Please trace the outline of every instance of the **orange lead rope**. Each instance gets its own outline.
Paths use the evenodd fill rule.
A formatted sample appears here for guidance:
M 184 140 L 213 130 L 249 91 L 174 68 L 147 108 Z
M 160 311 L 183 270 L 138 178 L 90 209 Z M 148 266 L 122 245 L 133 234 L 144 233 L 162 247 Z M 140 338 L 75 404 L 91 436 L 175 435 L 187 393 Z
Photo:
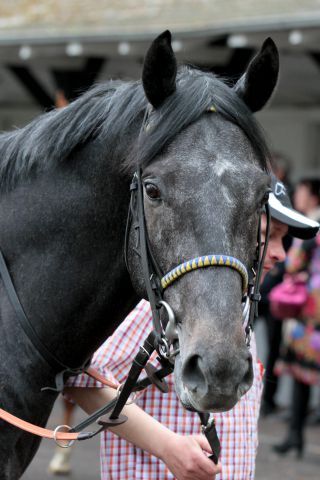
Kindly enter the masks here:
M 58 426 L 55 430 L 48 429 L 37 426 L 19 418 L 0 408 L 0 418 L 5 421 L 16 427 L 33 434 L 45 438 L 52 439 L 58 444 L 63 447 L 65 446 L 69 446 L 76 440 L 84 439 L 85 434 L 78 432 L 63 432 L 58 429 L 65 428 L 71 429 L 72 428 L 66 425 L 62 425 Z M 90 367 L 83 372 L 91 377 L 100 382 L 104 385 L 114 389 L 118 389 L 118 385 L 106 379 L 97 371 L 94 368 Z M 72 442 L 67 445 L 60 444 L 59 441 L 65 441 Z
M 116 390 L 118 389 L 119 385 L 112 382 L 103 377 L 103 375 L 98 372 L 98 371 L 91 367 L 89 367 L 85 369 L 84 373 L 85 373 L 92 378 L 100 382 L 104 385 Z
M 73 441 L 78 439 L 80 433 L 58 432 L 56 428 L 56 430 L 51 430 L 40 427 L 25 421 L 13 415 L 2 409 L 0 409 L 0 418 L 13 425 L 23 430 L 41 437 L 55 440 L 56 441 Z

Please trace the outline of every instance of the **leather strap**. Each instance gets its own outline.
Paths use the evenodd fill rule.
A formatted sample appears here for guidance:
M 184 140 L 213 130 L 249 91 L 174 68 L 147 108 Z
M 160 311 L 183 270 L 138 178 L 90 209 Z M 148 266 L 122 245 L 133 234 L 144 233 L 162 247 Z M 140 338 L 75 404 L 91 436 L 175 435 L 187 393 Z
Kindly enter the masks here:
M 127 386 L 126 391 L 120 393 L 121 399 L 115 398 L 87 418 L 68 432 L 63 432 L 47 429 L 37 426 L 19 418 L 0 408 L 0 418 L 14 426 L 28 432 L 41 437 L 55 440 L 56 442 L 61 441 L 68 441 L 83 440 L 91 438 L 102 431 L 106 427 L 103 427 L 94 432 L 82 432 L 82 430 L 96 421 L 103 415 L 111 411 L 115 417 L 117 417 L 130 393 L 129 389 L 139 391 L 145 388 L 153 382 L 150 378 L 146 378 L 137 383 L 137 389 L 134 388 L 134 378 L 129 378 L 129 382 L 130 386 Z M 103 377 L 95 368 L 89 367 L 83 372 L 106 386 L 117 390 L 120 386 L 112 382 Z M 172 369 L 164 366 L 158 373 L 160 379 L 172 372 Z M 143 357 L 143 363 L 150 355 L 145 350 L 140 350 L 135 360 L 142 360 L 141 353 Z M 154 337 L 151 333 L 144 345 L 151 351 L 154 349 L 151 343 Z M 143 365 L 138 361 L 133 368 L 135 371 L 134 377 L 139 373 L 135 370 L 142 371 Z M 113 425 L 116 423 L 112 420 Z
M 19 418 L 0 408 L 0 418 L 5 421 L 23 430 L 41 437 L 50 439 L 54 439 L 56 441 L 62 441 L 83 440 L 86 438 L 91 438 L 92 432 L 87 433 L 85 432 L 63 432 L 47 429 L 37 426 Z M 98 371 L 91 367 L 89 367 L 85 372 L 91 377 L 95 379 L 105 385 L 111 388 L 116 389 L 118 388 L 118 385 L 104 378 Z
M 151 355 L 155 349 L 155 343 L 157 335 L 155 331 L 152 331 L 148 336 L 143 345 L 140 349 L 133 362 L 130 370 L 127 377 L 113 410 L 110 415 L 111 420 L 118 418 L 130 395 L 134 389 L 139 377 L 141 372 L 146 365 Z
M 197 412 L 200 418 L 202 430 L 202 432 L 206 437 L 209 443 L 212 450 L 212 454 L 208 457 L 216 464 L 218 463 L 221 449 L 221 445 L 216 430 L 214 418 L 209 419 L 211 418 L 207 412 Z
M 16 292 L 7 267 L 1 249 L 0 252 L 0 273 L 10 302 L 16 314 L 20 324 L 26 334 L 33 344 L 36 349 L 52 368 L 55 372 L 68 367 L 63 364 L 59 360 L 55 358 L 42 342 L 30 322 L 24 311 Z
M 4 286 L 13 309 L 23 330 L 36 349 L 56 374 L 55 379 L 55 387 L 45 387 L 41 390 L 51 390 L 61 392 L 64 384 L 64 377 L 66 374 L 77 375 L 85 369 L 90 362 L 91 359 L 87 359 L 83 365 L 79 367 L 69 367 L 62 362 L 54 355 L 50 351 L 43 342 L 32 325 L 24 311 L 23 307 L 17 294 L 3 255 L 0 248 L 0 273 Z
M 112 382 L 108 380 L 101 374 L 95 369 L 93 367 L 89 367 L 83 372 L 85 373 L 92 378 L 98 381 L 104 385 L 114 389 L 118 389 L 119 385 Z
M 77 440 L 79 436 L 79 433 L 61 432 L 56 432 L 52 430 L 46 429 L 32 424 L 19 418 L 0 408 L 0 418 L 13 425 L 23 430 L 41 437 L 51 439 L 62 441 L 68 441 Z
M 158 289 L 157 286 L 152 284 L 152 280 L 155 281 L 155 275 L 150 268 L 150 249 L 148 248 L 147 235 L 144 212 L 143 191 L 143 187 L 141 177 L 141 170 L 139 167 L 136 173 L 136 196 L 137 220 L 139 228 L 139 240 L 140 258 L 143 275 L 148 298 L 151 307 L 154 329 L 158 336 L 157 342 L 161 341 L 162 329 L 159 314 L 159 310 L 157 307 L 157 298 L 156 293 Z M 159 292 L 160 300 L 161 298 L 161 293 Z

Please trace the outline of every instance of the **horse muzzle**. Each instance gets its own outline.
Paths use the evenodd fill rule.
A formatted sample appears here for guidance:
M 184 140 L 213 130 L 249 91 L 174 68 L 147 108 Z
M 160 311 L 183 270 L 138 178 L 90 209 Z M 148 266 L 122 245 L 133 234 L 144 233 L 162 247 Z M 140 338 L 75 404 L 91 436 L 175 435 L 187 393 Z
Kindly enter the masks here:
M 217 412 L 230 410 L 250 388 L 253 381 L 252 356 L 247 348 L 240 354 L 229 356 L 227 354 L 223 356 L 212 354 L 212 351 L 188 355 L 183 362 L 178 355 L 175 365 L 175 380 L 178 394 L 182 403 L 188 408 L 200 411 L 213 411 Z

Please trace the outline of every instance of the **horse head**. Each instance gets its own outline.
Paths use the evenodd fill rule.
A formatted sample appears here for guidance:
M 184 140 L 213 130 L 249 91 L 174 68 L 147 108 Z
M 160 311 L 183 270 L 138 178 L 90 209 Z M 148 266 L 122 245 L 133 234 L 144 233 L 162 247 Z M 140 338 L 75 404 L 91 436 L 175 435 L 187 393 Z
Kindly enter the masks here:
M 137 149 L 133 152 L 141 170 L 145 222 L 151 250 L 161 270 L 165 273 L 184 263 L 184 270 L 190 259 L 201 257 L 201 261 L 212 265 L 208 268 L 189 268 L 190 272 L 180 276 L 164 290 L 163 298 L 171 306 L 176 318 L 176 337 L 173 342 L 180 352 L 176 357 L 174 371 L 176 389 L 181 401 L 186 407 L 202 411 L 218 411 L 230 409 L 251 386 L 253 376 L 251 354 L 246 344 L 243 326 L 243 275 L 229 265 L 214 267 L 212 260 L 237 259 L 249 272 L 253 265 L 256 250 L 258 222 L 262 207 L 266 201 L 269 182 L 267 171 L 268 150 L 252 114 L 265 105 L 274 90 L 278 73 L 278 52 L 271 39 L 267 39 L 238 82 L 232 88 L 212 74 L 188 67 L 177 68 L 176 60 L 172 50 L 170 32 L 164 32 L 152 44 L 146 56 L 143 73 L 143 86 L 149 105 L 141 131 Z M 133 224 L 130 234 L 128 257 L 129 268 L 133 283 L 141 296 L 146 297 L 140 260 L 136 254 L 137 234 Z

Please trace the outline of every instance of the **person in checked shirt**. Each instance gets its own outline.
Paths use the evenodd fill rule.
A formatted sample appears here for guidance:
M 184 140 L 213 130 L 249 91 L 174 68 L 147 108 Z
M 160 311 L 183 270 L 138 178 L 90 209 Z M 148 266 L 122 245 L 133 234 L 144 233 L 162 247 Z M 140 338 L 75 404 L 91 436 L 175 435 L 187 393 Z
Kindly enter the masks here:
M 209 479 L 230 480 L 254 480 L 256 451 L 258 443 L 257 425 L 261 400 L 263 367 L 257 358 L 254 334 L 250 346 L 253 359 L 254 380 L 251 388 L 231 411 L 214 414 L 217 432 L 221 443 L 221 453 L 219 465 L 215 465 L 208 457 L 211 451 L 206 439 L 200 432 L 199 416 L 186 410 L 182 407 L 174 390 L 173 375 L 168 376 L 169 392 L 165 395 L 152 385 L 140 393 L 134 404 L 126 406 L 123 413 L 129 417 L 127 423 L 101 433 L 101 480 L 205 480 Z M 92 366 L 110 380 L 121 383 L 125 380 L 135 354 L 152 328 L 152 318 L 149 302 L 142 300 L 112 335 L 105 342 L 94 355 Z M 282 240 L 287 233 L 300 238 L 311 238 L 317 233 L 319 225 L 293 210 L 283 184 L 273 178 L 269 204 L 271 216 L 270 237 L 264 265 L 264 273 L 270 270 L 276 262 L 283 261 L 285 257 Z M 69 380 L 65 392 L 88 413 L 92 413 L 114 397 L 115 392 L 83 374 L 77 377 Z M 265 214 L 262 220 L 262 240 L 264 241 L 266 226 Z M 157 367 L 159 366 L 154 355 L 151 362 Z

